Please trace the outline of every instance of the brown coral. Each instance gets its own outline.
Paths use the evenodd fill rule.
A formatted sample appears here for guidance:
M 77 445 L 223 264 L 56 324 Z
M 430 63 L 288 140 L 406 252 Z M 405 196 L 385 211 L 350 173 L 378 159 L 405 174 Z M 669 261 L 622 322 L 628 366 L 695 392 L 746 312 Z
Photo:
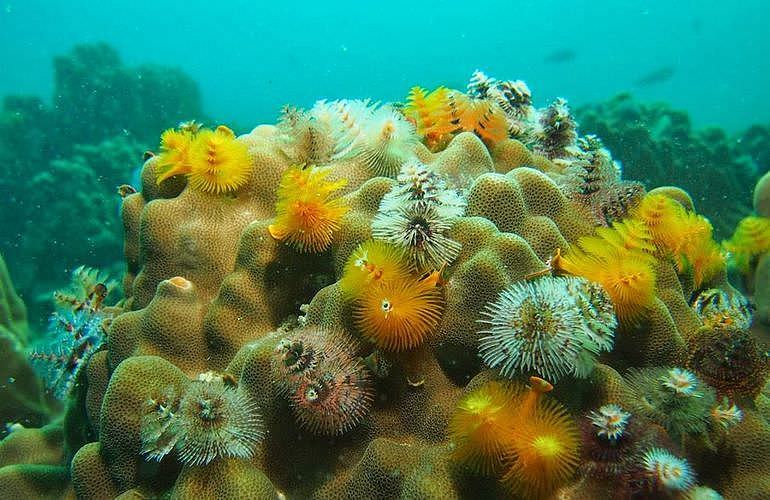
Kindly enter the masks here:
M 395 174 L 395 163 L 378 166 L 376 156 L 353 154 L 363 146 L 355 111 L 372 107 L 364 101 L 323 102 L 309 112 L 287 110 L 279 127 L 261 126 L 234 140 L 248 151 L 249 173 L 228 197 L 199 191 L 181 175 L 156 183 L 160 160 L 149 157 L 143 169 L 141 191 L 124 197 L 127 311 L 112 322 L 107 349 L 91 356 L 78 400 L 68 414 L 70 430 L 82 423 L 83 433 L 67 438 L 72 450 L 72 487 L 80 496 L 276 496 L 453 498 L 504 494 L 493 479 L 479 477 L 452 464 L 448 428 L 460 397 L 495 378 L 493 372 L 481 370 L 478 354 L 481 311 L 512 283 L 552 273 L 556 254 L 597 233 L 591 212 L 606 223 L 621 216 L 635 200 L 638 189 L 621 183 L 614 164 L 598 145 L 583 145 L 582 157 L 574 124 L 562 101 L 539 113 L 531 108 L 531 94 L 520 82 L 486 82 L 479 76 L 472 98 L 441 89 L 432 97 L 415 89 L 407 112 L 432 148 L 406 141 L 408 152 L 449 189 L 467 199 L 467 212 L 454 214 L 442 234 L 457 243 L 456 252 L 423 274 L 408 269 L 399 274 L 424 286 L 441 305 L 431 316 L 430 327 L 397 353 L 356 319 L 356 296 L 372 292 L 368 281 L 355 293 L 339 281 L 360 245 L 372 239 L 372 223 L 384 197 L 398 193 L 397 182 L 374 173 Z M 742 383 L 750 374 L 713 362 L 725 336 L 701 331 L 702 321 L 689 304 L 697 283 L 693 273 L 664 256 L 655 260 L 650 301 L 639 321 L 620 326 L 614 347 L 580 382 L 566 378 L 552 393 L 565 407 L 564 422 L 607 403 L 622 403 L 628 392 L 618 370 L 630 366 L 682 365 L 688 359 L 693 369 L 738 395 L 753 396 L 755 388 Z M 267 431 L 264 441 L 233 457 L 222 457 L 200 466 L 185 466 L 179 452 L 163 448 L 163 428 L 142 432 L 142 422 L 160 408 L 179 411 L 180 401 L 198 375 L 213 369 L 259 408 Z M 339 188 L 339 202 L 347 208 L 313 255 L 284 244 L 289 237 L 275 232 L 277 187 L 292 164 L 312 160 L 324 164 L 330 185 Z M 745 421 L 726 432 L 708 457 L 721 456 L 732 465 L 721 472 L 699 463 L 710 483 L 739 494 L 763 493 L 760 475 L 766 465 L 767 424 L 747 408 Z M 330 352 L 289 373 L 275 364 L 296 355 L 297 332 L 312 332 L 333 342 Z M 45 469 L 0 469 L 16 485 L 60 475 L 68 456 L 55 453 L 60 442 L 53 440 Z M 576 445 L 570 430 L 566 466 L 558 466 L 557 481 L 540 488 L 532 478 L 537 468 L 516 476 L 519 491 L 550 492 L 552 486 L 569 481 Z M 580 193 L 612 192 L 597 204 L 587 199 L 577 205 L 561 176 L 579 161 Z M 142 456 L 142 437 L 158 436 L 159 463 L 151 463 Z M 562 491 L 607 491 L 595 479 L 565 485 Z M 746 342 L 733 359 L 757 361 L 761 353 Z M 668 189 L 663 197 L 677 200 L 681 211 L 692 210 L 683 194 Z M 522 451 L 555 444 L 519 436 Z M 498 107 L 516 140 L 502 138 Z M 26 458 L 10 453 L 23 434 L 0 445 L 14 460 Z M 589 457 L 615 475 L 610 459 L 600 454 Z M 727 289 L 724 273 L 716 273 L 707 285 Z M 417 332 L 408 321 L 398 330 L 405 335 Z M 652 445 L 669 446 L 656 430 Z M 470 102 L 467 121 L 457 113 Z M 46 493 L 39 487 L 13 490 Z M 52 488 L 64 495 L 67 484 Z M 642 242 L 638 252 L 653 252 Z

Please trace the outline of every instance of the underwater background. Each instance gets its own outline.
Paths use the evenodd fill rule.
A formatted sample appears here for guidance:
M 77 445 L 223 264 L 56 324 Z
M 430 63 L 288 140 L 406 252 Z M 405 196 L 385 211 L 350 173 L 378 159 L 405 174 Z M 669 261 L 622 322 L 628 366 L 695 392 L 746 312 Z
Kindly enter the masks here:
M 188 1 L 184 2 L 139 0 L 132 2 L 110 0 L 97 4 L 83 0 L 4 1 L 0 18 L 1 62 L 0 94 L 28 93 L 50 99 L 53 89 L 51 58 L 78 43 L 106 42 L 115 47 L 127 64 L 154 63 L 182 68 L 200 85 L 207 111 L 215 120 L 251 124 L 276 117 L 276 102 L 308 106 L 320 98 L 370 98 L 387 101 L 403 99 L 403 90 L 419 82 L 424 86 L 459 85 L 478 67 L 492 74 L 524 79 L 538 90 L 536 100 L 539 105 L 561 95 L 574 105 L 596 101 L 626 90 L 645 101 L 662 100 L 688 112 L 696 125 L 718 125 L 732 131 L 766 119 L 770 110 L 764 91 L 770 83 L 770 66 L 765 51 L 770 42 L 764 21 L 768 7 L 762 0 L 744 0 L 728 6 L 716 0 L 619 2 L 559 0 L 507 2 L 492 0 L 480 7 L 457 1 L 440 1 L 429 4 L 399 0 L 373 4 L 351 1 L 319 2 Z
M 86 251 L 91 265 L 110 266 L 119 254 L 119 227 L 81 210 L 103 199 L 105 211 L 117 205 L 111 187 L 132 180 L 129 172 L 140 165 L 128 161 L 133 151 L 152 149 L 157 131 L 188 118 L 231 124 L 237 132 L 246 132 L 253 124 L 274 121 L 283 105 L 310 106 L 318 99 L 367 98 L 377 101 L 400 101 L 412 85 L 461 87 L 474 69 L 523 80 L 538 90 L 532 98 L 538 106 L 563 96 L 575 108 L 587 106 L 580 120 L 587 131 L 599 133 L 628 170 L 628 177 L 659 184 L 675 182 L 694 190 L 693 196 L 705 200 L 725 195 L 719 185 L 703 186 L 693 175 L 704 165 L 747 178 L 743 191 L 730 197 L 739 205 L 767 163 L 766 130 L 750 127 L 768 123 L 770 101 L 764 98 L 770 81 L 770 62 L 763 52 L 770 39 L 763 22 L 764 2 L 749 0 L 727 8 L 719 1 L 611 3 L 572 1 L 518 2 L 515 7 L 494 0 L 477 9 L 457 1 L 439 2 L 429 7 L 401 1 L 369 5 L 359 2 L 304 2 L 289 4 L 237 1 L 149 2 L 32 0 L 3 3 L 0 13 L 0 95 L 5 96 L 6 121 L 20 107 L 28 108 L 31 130 L 4 133 L 0 157 L 11 156 L 17 164 L 3 182 L 6 186 L 15 175 L 37 187 L 22 195 L 12 187 L 4 198 L 17 208 L 3 211 L 8 222 L 0 224 L 0 251 L 17 264 L 10 270 L 21 293 L 32 306 L 48 307 L 48 291 L 65 281 L 71 269 L 80 264 Z M 98 185 L 72 195 L 89 200 L 52 200 L 56 173 L 89 153 L 81 147 L 109 139 L 111 146 L 86 162 L 111 164 L 89 183 Z M 651 156 L 623 139 L 641 132 L 670 158 L 650 160 L 671 165 L 640 165 Z M 632 97 L 608 102 L 602 121 L 633 107 L 633 114 L 612 125 L 597 123 L 589 108 L 621 93 Z M 38 209 L 45 202 L 60 204 L 56 213 L 70 213 L 69 224 Z M 73 46 L 104 43 L 111 47 L 76 55 L 66 62 Z M 86 238 L 76 242 L 67 224 L 99 225 L 85 231 Z M 59 159 L 58 167 L 41 176 L 34 165 Z M 738 207 L 723 223 L 729 229 L 747 209 Z M 713 216 L 727 200 L 714 199 L 707 214 Z M 43 108 L 60 117 L 44 125 Z M 678 157 L 687 158 L 687 168 L 677 165 Z M 745 163 L 740 156 L 749 154 L 755 162 Z M 672 144 L 660 144 L 665 135 Z
M 770 494 L 770 349 L 770 38 L 767 1 L 649 1 L 329 2 L 0 0 L 0 424 L 0 495 L 54 498 L 170 497 L 291 498 L 347 496 L 573 498 L 722 498 L 762 498 Z M 292 209 L 322 200 L 299 214 Z M 547 318 L 535 328 L 527 318 Z

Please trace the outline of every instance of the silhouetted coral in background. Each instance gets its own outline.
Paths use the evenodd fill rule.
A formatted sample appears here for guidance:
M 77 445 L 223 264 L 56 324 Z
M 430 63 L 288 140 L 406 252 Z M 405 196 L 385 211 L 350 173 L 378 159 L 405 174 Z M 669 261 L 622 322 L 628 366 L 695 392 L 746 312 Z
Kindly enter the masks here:
M 38 427 L 43 425 L 59 407 L 51 396 L 44 393 L 44 384 L 36 375 L 28 361 L 27 351 L 29 344 L 29 331 L 26 308 L 14 289 L 4 260 L 0 254 L 0 381 L 0 424 L 4 424 L 4 428 L 0 426 L 0 437 L 5 435 L 8 431 L 17 427 Z
M 629 94 L 621 94 L 604 102 L 578 107 L 575 112 L 582 132 L 596 134 L 622 163 L 626 177 L 643 182 L 649 190 L 657 186 L 676 185 L 690 193 L 699 211 L 711 220 L 719 237 L 726 237 L 739 220 L 750 211 L 751 190 L 758 177 L 770 167 L 770 156 L 766 153 L 770 148 L 770 127 L 756 126 L 733 136 L 716 127 L 694 128 L 687 113 L 662 103 L 647 104 L 637 101 Z
M 0 195 L 13 210 L 0 211 L 0 227 L 4 228 L 0 248 L 13 266 L 14 280 L 37 319 L 47 307 L 46 292 L 66 283 L 66 274 L 82 263 L 108 268 L 119 262 L 121 247 L 121 229 L 112 216 L 117 213 L 120 201 L 115 188 L 132 181 L 133 172 L 142 164 L 142 152 L 156 145 L 158 129 L 176 125 L 181 120 L 203 117 L 196 83 L 179 69 L 153 65 L 124 66 L 116 50 L 105 44 L 77 45 L 69 53 L 55 58 L 53 103 L 49 106 L 36 96 L 6 96 L 0 111 L 0 161 L 5 169 L 0 182 Z
M 125 66 L 116 50 L 104 43 L 75 46 L 70 53 L 54 58 L 54 91 L 52 123 L 62 136 L 56 139 L 60 144 L 92 144 L 117 135 L 130 135 L 143 144 L 154 144 L 157 136 L 153 131 L 166 128 L 182 120 L 202 117 L 200 94 L 196 83 L 180 69 L 150 64 L 144 64 L 134 67 Z

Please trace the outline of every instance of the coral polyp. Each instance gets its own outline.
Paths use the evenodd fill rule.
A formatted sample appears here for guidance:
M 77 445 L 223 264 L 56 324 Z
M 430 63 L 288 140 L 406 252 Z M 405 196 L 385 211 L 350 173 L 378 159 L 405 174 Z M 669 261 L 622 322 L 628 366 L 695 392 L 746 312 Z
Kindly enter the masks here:
M 516 390 L 499 382 L 488 382 L 465 395 L 458 403 L 449 425 L 449 436 L 454 446 L 452 457 L 472 470 L 488 475 L 500 470 L 506 450 L 510 445 L 510 426 L 515 413 L 514 401 Z
M 339 285 L 343 292 L 352 297 L 360 296 L 369 286 L 382 286 L 406 279 L 410 276 L 410 267 L 405 252 L 400 248 L 381 241 L 367 240 L 356 248 L 347 261 Z
M 333 357 L 326 358 L 304 378 L 293 386 L 290 398 L 292 409 L 296 419 L 301 427 L 315 434 L 324 435 L 336 435 L 344 433 L 356 426 L 369 413 L 373 398 L 373 392 L 369 375 L 365 368 L 356 360 L 343 352 Z
M 201 130 L 195 137 L 189 148 L 186 161 L 190 164 L 187 174 L 190 186 L 201 191 L 217 194 L 236 190 L 247 182 L 250 171 L 250 162 L 246 145 L 236 139 L 233 132 L 226 127 L 221 126 L 214 130 Z
M 171 129 L 167 129 L 161 136 L 161 153 L 158 159 L 158 175 L 156 180 L 159 184 L 166 179 L 176 175 L 189 173 L 191 167 L 188 161 L 189 150 L 193 139 L 193 134 L 186 131 Z
M 374 111 L 362 130 L 363 138 L 357 152 L 373 175 L 393 177 L 400 171 L 402 164 L 414 155 L 413 150 L 415 145 L 418 141 L 413 124 L 408 121 L 398 112 L 389 106 L 384 106 Z
M 391 210 L 378 212 L 372 223 L 372 234 L 375 238 L 402 248 L 409 253 L 416 269 L 424 270 L 439 269 L 444 265 L 452 262 L 460 252 L 461 244 L 449 238 L 446 234 L 451 228 L 454 218 L 446 216 L 435 204 L 409 203 Z
M 363 292 L 354 306 L 353 318 L 356 324 L 366 338 L 385 350 L 400 351 L 411 349 L 423 343 L 436 327 L 443 311 L 444 301 L 440 289 L 428 280 L 417 280 L 412 277 L 391 282 L 381 287 L 369 287 Z
M 202 466 L 224 457 L 247 459 L 252 457 L 258 444 L 264 436 L 263 424 L 256 403 L 243 389 L 230 385 L 223 376 L 203 374 L 200 380 L 193 381 L 178 400 L 170 387 L 161 398 L 148 401 L 148 411 L 141 423 L 142 450 L 147 459 L 160 460 L 174 450 L 179 461 L 186 465 Z
M 298 166 L 286 171 L 278 188 L 278 200 L 276 204 L 276 218 L 268 228 L 272 237 L 286 242 L 301 252 L 322 252 L 330 246 L 334 233 L 339 229 L 341 219 L 348 212 L 348 207 L 342 199 L 336 197 L 334 193 L 346 185 L 346 180 L 331 181 L 327 180 L 331 170 L 321 167 L 306 167 Z
M 645 453 L 642 458 L 642 468 L 645 478 L 645 489 L 649 492 L 667 493 L 687 490 L 695 484 L 695 473 L 690 464 L 686 460 L 674 455 L 667 450 L 659 448 L 652 448 Z
M 609 404 L 601 407 L 597 410 L 589 413 L 588 418 L 593 426 L 595 427 L 597 436 L 602 437 L 614 444 L 624 433 L 628 424 L 630 414 L 617 405 L 613 404 Z
M 664 427 L 673 439 L 682 440 L 686 435 L 695 436 L 705 433 L 708 429 L 710 421 L 710 412 L 716 401 L 716 395 L 714 389 L 702 383 L 691 371 L 676 367 L 672 368 L 631 369 L 627 378 L 632 395 L 633 410 Z
M 541 399 L 532 414 L 528 415 L 521 413 L 512 426 L 512 440 L 506 458 L 507 467 L 502 479 L 503 483 L 515 493 L 527 498 L 547 498 L 554 490 L 568 481 L 577 468 L 579 456 L 580 442 L 579 430 L 573 419 L 562 406 L 550 399 Z
M 575 278 L 545 277 L 532 282 L 517 283 L 502 292 L 498 300 L 488 305 L 480 322 L 489 325 L 489 329 L 481 331 L 480 354 L 485 363 L 492 368 L 498 368 L 503 376 L 512 377 L 519 373 L 535 373 L 551 380 L 556 380 L 568 374 L 583 377 L 590 373 L 595 356 L 602 350 L 612 348 L 612 322 L 606 330 L 603 324 L 594 330 L 599 322 L 588 323 L 583 313 L 592 308 L 591 299 L 586 293 L 586 282 Z M 607 319 L 615 320 L 611 313 Z

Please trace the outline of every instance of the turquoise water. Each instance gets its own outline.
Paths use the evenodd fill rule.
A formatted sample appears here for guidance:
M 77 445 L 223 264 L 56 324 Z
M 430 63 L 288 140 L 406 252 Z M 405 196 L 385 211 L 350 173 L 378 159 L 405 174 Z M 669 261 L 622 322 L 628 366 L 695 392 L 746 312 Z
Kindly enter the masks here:
M 0 7 L 0 93 L 30 93 L 48 97 L 52 91 L 50 59 L 76 43 L 104 41 L 116 47 L 129 64 L 151 62 L 181 67 L 200 83 L 208 112 L 219 120 L 249 124 L 272 120 L 283 102 L 306 106 L 323 97 L 369 97 L 388 101 L 402 99 L 410 86 L 462 85 L 477 67 L 502 78 L 527 80 L 540 105 L 560 95 L 574 104 L 592 102 L 629 89 L 643 100 L 662 100 L 689 111 L 697 124 L 714 124 L 733 130 L 769 119 L 770 103 L 765 93 L 770 83 L 770 60 L 765 56 L 770 39 L 766 26 L 768 3 L 758 0 L 727 3 L 715 0 L 615 2 L 609 1 L 487 1 L 480 5 L 469 2 L 345 2 L 165 1 L 5 0 Z M 674 69 L 669 79 L 648 85 L 634 84 L 644 76 L 665 68 Z M 567 50 L 574 52 L 574 58 L 560 63 L 548 62 L 549 55 Z

